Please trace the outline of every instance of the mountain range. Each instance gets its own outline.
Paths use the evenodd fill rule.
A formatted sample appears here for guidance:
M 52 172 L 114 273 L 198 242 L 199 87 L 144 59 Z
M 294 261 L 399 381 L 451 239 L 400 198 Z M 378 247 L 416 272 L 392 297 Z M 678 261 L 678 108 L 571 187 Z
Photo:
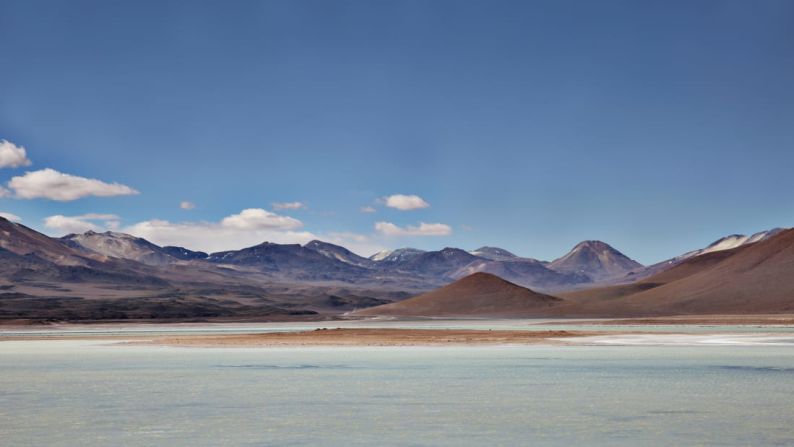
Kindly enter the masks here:
M 546 262 L 517 256 L 502 248 L 484 247 L 470 251 L 449 247 L 436 251 L 426 251 L 410 248 L 378 253 L 368 258 L 360 256 L 343 247 L 317 240 L 304 244 L 278 244 L 267 242 L 251 247 L 208 254 L 181 247 L 160 247 L 144 239 L 122 233 L 89 231 L 81 234 L 70 234 L 59 239 L 61 243 L 85 256 L 100 256 L 138 262 L 145 265 L 162 267 L 192 261 L 193 265 L 201 264 L 227 268 L 250 268 L 262 273 L 289 280 L 308 281 L 337 281 L 350 283 L 375 282 L 408 279 L 420 288 L 438 286 L 477 272 L 492 273 L 518 284 L 545 290 L 563 290 L 575 286 L 621 277 L 642 266 L 605 243 L 597 241 L 586 241 L 579 244 L 569 253 L 556 261 Z
M 352 312 L 353 316 L 384 317 L 478 317 L 482 318 L 509 317 L 598 317 L 607 318 L 644 316 L 782 314 L 794 313 L 794 230 L 776 230 L 756 239 L 732 236 L 729 243 L 718 241 L 700 252 L 683 257 L 666 269 L 634 282 L 559 293 L 554 299 L 487 274 L 478 273 L 431 292 L 409 299 Z
M 478 273 L 495 275 L 513 285 L 563 297 L 577 297 L 575 290 L 600 290 L 627 286 L 646 287 L 654 276 L 695 259 L 754 246 L 786 233 L 778 229 L 748 237 L 735 235 L 724 238 L 705 248 L 647 267 L 629 258 L 604 242 L 584 241 L 560 258 L 549 262 L 518 256 L 503 248 L 483 247 L 469 251 L 451 247 L 433 251 L 405 248 L 363 257 L 340 246 L 316 240 L 303 245 L 265 243 L 237 250 L 209 253 L 171 246 L 162 247 L 141 238 L 118 232 L 89 232 L 52 238 L 0 217 L 0 319 L 61 319 L 262 318 L 267 319 L 324 318 L 355 309 L 389 303 L 424 293 Z

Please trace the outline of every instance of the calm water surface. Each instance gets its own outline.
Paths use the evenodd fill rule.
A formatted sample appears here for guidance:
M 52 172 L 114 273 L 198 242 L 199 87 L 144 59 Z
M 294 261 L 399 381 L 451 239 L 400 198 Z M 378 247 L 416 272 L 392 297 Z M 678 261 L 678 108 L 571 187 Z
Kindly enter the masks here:
M 0 444 L 12 446 L 207 445 L 613 445 L 794 445 L 794 347 L 789 344 L 668 346 L 596 345 L 577 346 L 218 349 L 115 346 L 101 340 L 78 341 L 58 340 L 0 342 Z

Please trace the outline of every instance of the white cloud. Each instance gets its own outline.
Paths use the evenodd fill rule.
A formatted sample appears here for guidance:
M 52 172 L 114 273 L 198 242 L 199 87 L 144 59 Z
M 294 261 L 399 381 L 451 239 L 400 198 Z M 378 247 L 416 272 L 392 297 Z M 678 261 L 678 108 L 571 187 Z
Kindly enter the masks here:
M 188 201 L 183 201 L 181 202 L 180 203 L 180 208 L 184 210 L 191 210 L 195 208 L 196 207 L 195 203 Z
M 360 212 L 363 213 L 374 213 L 377 211 L 374 207 L 370 206 L 365 206 L 360 208 Z
M 383 198 L 386 206 L 404 211 L 426 208 L 430 206 L 424 199 L 416 195 L 410 195 L 396 194 Z
M 18 216 L 14 214 L 5 212 L 0 212 L 0 217 L 2 217 L 10 221 L 15 222 L 21 222 L 22 219 Z
M 112 214 L 106 214 L 91 213 L 75 216 L 53 215 L 44 219 L 44 223 L 45 227 L 55 230 L 62 234 L 77 233 L 83 233 L 87 231 L 98 231 L 102 229 L 96 222 L 101 222 L 102 226 L 111 229 L 119 226 L 119 216 Z
M 272 203 L 273 209 L 278 210 L 287 210 L 303 209 L 307 206 L 301 202 L 297 201 L 295 202 L 276 202 Z
M 137 190 L 118 183 L 108 183 L 95 179 L 91 179 L 62 173 L 50 168 L 28 172 L 21 176 L 14 176 L 7 185 L 14 191 L 16 198 L 26 199 L 43 198 L 60 201 L 70 201 L 89 196 L 97 196 L 101 197 L 138 194 Z
M 92 213 L 87 213 L 89 214 L 84 214 L 76 217 L 83 219 L 92 220 L 118 220 L 120 217 L 114 214 Z
M 260 208 L 244 209 L 239 214 L 228 216 L 221 221 L 221 226 L 238 230 L 261 230 L 265 229 L 292 230 L 302 227 L 302 222 L 291 217 L 279 215 Z
M 422 222 L 417 226 L 410 226 L 401 227 L 389 222 L 377 222 L 375 225 L 375 230 L 387 236 L 447 236 L 452 233 L 452 229 L 449 225 L 438 223 L 426 223 Z
M 14 168 L 31 165 L 32 163 L 27 157 L 25 147 L 17 146 L 13 143 L 6 140 L 0 140 L 0 168 Z

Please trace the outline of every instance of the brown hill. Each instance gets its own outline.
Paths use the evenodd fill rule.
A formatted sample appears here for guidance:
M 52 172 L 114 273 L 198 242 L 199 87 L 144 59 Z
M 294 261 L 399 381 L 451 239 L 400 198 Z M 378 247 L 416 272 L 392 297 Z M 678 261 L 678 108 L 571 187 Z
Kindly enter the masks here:
M 533 316 L 540 310 L 563 302 L 559 298 L 538 293 L 504 280 L 494 275 L 486 273 L 475 273 L 448 285 L 424 294 L 399 302 L 356 311 L 351 315 L 360 316 L 449 316 L 512 317 Z
M 571 304 L 553 310 L 559 315 L 574 316 L 628 316 L 653 315 L 794 313 L 794 230 L 785 230 L 763 241 L 729 250 L 709 253 L 691 258 L 671 268 L 636 283 L 605 288 L 579 291 L 563 295 Z

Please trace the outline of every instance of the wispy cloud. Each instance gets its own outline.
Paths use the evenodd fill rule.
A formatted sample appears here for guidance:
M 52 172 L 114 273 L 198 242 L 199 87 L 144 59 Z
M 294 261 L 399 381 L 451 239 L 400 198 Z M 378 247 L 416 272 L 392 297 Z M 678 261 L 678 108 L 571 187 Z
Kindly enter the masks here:
M 183 201 L 181 202 L 180 203 L 180 208 L 184 210 L 191 210 L 195 208 L 196 207 L 195 203 L 188 201 Z
M 293 202 L 276 202 L 272 203 L 273 210 L 288 210 L 303 209 L 307 207 L 304 203 L 297 201 Z
M 364 206 L 360 208 L 360 212 L 363 213 L 374 213 L 377 211 L 376 208 L 375 208 L 371 206 Z
M 401 227 L 389 222 L 377 222 L 375 225 L 375 230 L 386 236 L 447 236 L 452 234 L 452 228 L 448 225 L 440 223 L 426 223 L 422 222 L 417 226 L 410 226 Z
M 18 146 L 13 143 L 6 140 L 0 140 L 0 168 L 14 168 L 31 165 L 32 163 L 27 157 L 26 151 L 24 147 Z
M 427 208 L 431 205 L 420 197 L 416 195 L 411 195 L 395 194 L 383 198 L 384 203 L 388 207 L 394 208 L 403 211 Z
M 8 186 L 14 193 L 15 198 L 28 199 L 42 198 L 59 201 L 70 201 L 89 196 L 107 197 L 112 196 L 134 195 L 140 193 L 128 186 L 117 183 L 108 183 L 95 179 L 86 178 L 62 173 L 50 168 L 28 172 L 21 176 L 15 176 L 9 181 Z

